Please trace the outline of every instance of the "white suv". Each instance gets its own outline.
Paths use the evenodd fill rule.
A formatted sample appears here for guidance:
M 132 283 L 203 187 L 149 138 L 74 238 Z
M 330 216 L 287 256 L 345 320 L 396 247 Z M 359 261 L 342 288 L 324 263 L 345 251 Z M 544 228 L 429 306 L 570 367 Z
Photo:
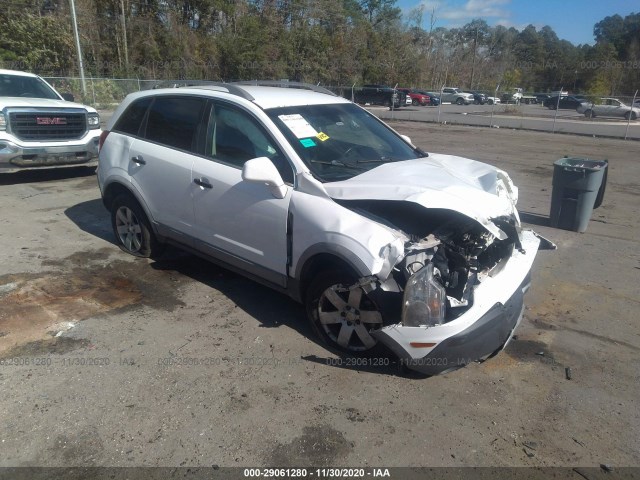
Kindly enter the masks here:
M 541 240 L 534 232 L 522 230 L 516 209 L 517 190 L 505 172 L 468 159 L 424 152 L 362 108 L 319 87 L 288 83 L 279 86 L 229 84 L 154 90 L 130 94 L 117 109 L 101 137 L 98 179 L 105 207 L 110 210 L 114 233 L 123 251 L 142 257 L 156 256 L 165 242 L 177 245 L 289 295 L 306 306 L 308 319 L 321 339 L 333 350 L 356 355 L 392 350 L 405 366 L 429 374 L 441 373 L 490 356 L 505 346 L 520 320 L 532 264 Z

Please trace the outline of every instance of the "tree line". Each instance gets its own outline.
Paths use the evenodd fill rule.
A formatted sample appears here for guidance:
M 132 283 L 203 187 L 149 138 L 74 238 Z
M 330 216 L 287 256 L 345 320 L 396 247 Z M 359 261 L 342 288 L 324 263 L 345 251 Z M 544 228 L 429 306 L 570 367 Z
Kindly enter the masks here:
M 521 30 L 499 26 L 490 26 L 483 19 L 476 19 L 459 28 L 435 27 L 439 11 L 417 8 L 403 15 L 393 0 L 74 0 L 86 75 L 117 78 L 217 80 L 285 79 L 343 87 L 372 83 L 439 89 L 443 85 L 493 91 L 499 83 L 502 90 L 517 86 L 529 91 L 550 91 L 560 89 L 599 95 L 615 95 L 633 93 L 640 83 L 640 13 L 606 17 L 593 27 L 595 45 L 575 45 L 559 38 L 552 28 L 529 26 Z M 69 0 L 4 0 L 0 15 L 0 66 L 32 71 L 46 76 L 79 76 Z

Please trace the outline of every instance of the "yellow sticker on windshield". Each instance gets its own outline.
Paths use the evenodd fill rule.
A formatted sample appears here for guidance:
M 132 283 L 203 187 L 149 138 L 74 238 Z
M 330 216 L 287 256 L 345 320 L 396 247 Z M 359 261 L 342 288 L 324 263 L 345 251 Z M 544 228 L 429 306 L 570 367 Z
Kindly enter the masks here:
M 319 140 L 324 142 L 325 141 L 329 139 L 330 137 L 324 133 L 323 132 L 319 132 L 316 136 Z

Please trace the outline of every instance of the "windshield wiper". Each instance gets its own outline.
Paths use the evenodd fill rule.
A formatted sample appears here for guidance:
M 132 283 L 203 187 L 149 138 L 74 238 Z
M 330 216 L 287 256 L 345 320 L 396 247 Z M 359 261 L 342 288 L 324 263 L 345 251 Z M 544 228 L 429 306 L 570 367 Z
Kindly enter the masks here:
M 310 160 L 311 163 L 316 163 L 326 165 L 343 167 L 360 171 L 363 170 L 362 167 L 359 167 L 355 165 L 347 164 L 343 162 L 336 160 L 330 161 Z

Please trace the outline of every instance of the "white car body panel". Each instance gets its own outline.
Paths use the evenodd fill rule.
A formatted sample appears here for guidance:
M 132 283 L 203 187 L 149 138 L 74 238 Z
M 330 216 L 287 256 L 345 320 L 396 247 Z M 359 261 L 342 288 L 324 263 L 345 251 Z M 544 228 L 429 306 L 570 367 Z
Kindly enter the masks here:
M 461 157 L 431 153 L 427 158 L 403 162 L 388 163 L 345 181 L 329 183 L 324 185 L 330 197 L 341 200 L 357 200 L 361 199 L 380 200 L 398 200 L 414 202 L 429 208 L 439 208 L 457 211 L 476 220 L 497 237 L 501 237 L 500 231 L 489 218 L 515 213 L 515 201 L 506 196 L 496 196 L 498 170 L 488 165 Z
M 351 264 L 361 276 L 377 275 L 383 279 L 388 276 L 392 268 L 404 255 L 404 243 L 406 239 L 402 234 L 386 226 L 365 218 L 358 214 L 337 204 L 331 199 L 296 191 L 292 197 L 291 210 L 294 218 L 293 229 L 292 262 L 291 271 L 296 272 L 299 267 L 299 261 L 314 252 L 329 251 L 340 256 Z M 328 211 L 334 212 L 327 216 Z
M 287 262 L 287 219 L 292 190 L 288 188 L 285 198 L 274 198 L 268 186 L 241 180 L 242 170 L 200 157 L 194 157 L 192 179 L 203 178 L 209 181 L 213 188 L 205 188 L 197 185 L 191 181 L 191 192 L 195 222 L 194 235 L 196 239 L 245 261 L 273 272 L 285 275 Z

